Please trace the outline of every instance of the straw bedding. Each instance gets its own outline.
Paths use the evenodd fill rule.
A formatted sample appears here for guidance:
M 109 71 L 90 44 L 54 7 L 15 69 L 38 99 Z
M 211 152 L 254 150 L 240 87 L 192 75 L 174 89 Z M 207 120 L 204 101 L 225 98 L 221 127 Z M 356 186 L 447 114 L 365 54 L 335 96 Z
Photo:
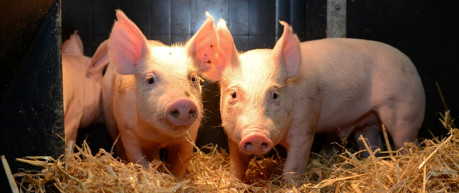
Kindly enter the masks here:
M 68 153 L 56 159 L 48 157 L 26 157 L 17 160 L 45 168 L 38 173 L 24 172 L 13 174 L 22 192 L 459 192 L 459 130 L 454 127 L 448 112 L 445 112 L 441 120 L 445 127 L 450 130 L 449 135 L 441 139 L 426 139 L 416 144 L 408 144 L 404 155 L 399 151 L 391 150 L 390 145 L 387 151 L 380 151 L 374 152 L 368 147 L 370 157 L 366 159 L 358 158 L 358 152 L 352 152 L 337 144 L 336 148 L 324 150 L 317 153 L 312 153 L 308 168 L 307 173 L 301 176 L 301 184 L 294 186 L 283 184 L 282 169 L 285 160 L 279 156 L 264 157 L 258 156 L 253 159 L 246 174 L 246 181 L 242 182 L 231 176 L 229 169 L 229 154 L 215 145 L 209 145 L 201 148 L 197 148 L 193 157 L 189 162 L 187 174 L 183 179 L 177 179 L 173 177 L 161 161 L 155 161 L 150 164 L 148 170 L 136 163 L 126 163 L 114 158 L 112 154 L 102 149 L 94 155 L 86 143 L 77 148 L 76 152 Z M 378 152 L 378 156 L 373 155 Z

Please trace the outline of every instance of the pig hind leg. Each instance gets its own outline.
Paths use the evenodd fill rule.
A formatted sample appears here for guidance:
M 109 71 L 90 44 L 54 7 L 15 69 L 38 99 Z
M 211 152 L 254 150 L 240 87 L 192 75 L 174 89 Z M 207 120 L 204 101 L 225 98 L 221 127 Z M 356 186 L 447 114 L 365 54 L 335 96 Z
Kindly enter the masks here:
M 382 123 L 386 125 L 387 130 L 393 141 L 395 148 L 399 149 L 403 147 L 405 142 L 414 142 L 417 137 L 419 129 L 422 123 L 424 111 L 415 106 L 408 103 L 399 102 L 398 104 L 387 106 L 380 108 L 379 112 L 379 116 Z

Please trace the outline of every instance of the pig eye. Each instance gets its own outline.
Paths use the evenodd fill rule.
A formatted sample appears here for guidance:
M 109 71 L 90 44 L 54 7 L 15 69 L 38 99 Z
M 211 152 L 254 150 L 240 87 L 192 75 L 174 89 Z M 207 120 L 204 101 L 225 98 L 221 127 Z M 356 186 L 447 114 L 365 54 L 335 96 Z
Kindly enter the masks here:
M 237 96 L 236 92 L 232 92 L 231 95 L 232 98 L 235 99 L 237 98 Z
M 266 97 L 268 98 L 271 97 L 271 99 L 270 99 L 272 103 L 273 104 L 277 106 L 280 104 L 280 100 L 279 99 L 280 95 L 278 90 L 279 88 L 275 86 L 271 88 L 269 92 L 268 92 Z
M 193 74 L 189 76 L 189 79 L 191 83 L 192 84 L 198 87 L 200 86 L 200 83 L 202 80 L 200 77 L 195 74 Z
M 198 81 L 198 77 L 195 75 L 190 75 L 190 77 L 189 78 L 192 83 L 196 83 Z
M 239 92 L 240 90 L 236 88 L 231 88 L 233 89 L 228 90 L 228 98 L 227 102 L 229 105 L 233 105 L 235 104 L 242 99 L 243 99 L 244 93 L 242 92 L 243 91 Z
M 148 84 L 154 84 L 155 82 L 155 80 L 153 76 L 147 76 L 146 81 Z
M 272 97 L 272 99 L 277 99 L 279 96 L 280 95 L 276 92 L 273 92 Z

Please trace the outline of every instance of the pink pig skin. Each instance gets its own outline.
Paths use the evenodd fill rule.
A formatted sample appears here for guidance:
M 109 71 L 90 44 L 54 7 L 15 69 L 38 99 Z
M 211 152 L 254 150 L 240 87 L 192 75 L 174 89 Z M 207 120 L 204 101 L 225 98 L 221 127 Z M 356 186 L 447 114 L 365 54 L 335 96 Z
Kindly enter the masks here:
M 103 123 L 103 114 L 101 110 L 101 86 L 103 77 L 102 72 L 104 68 L 109 62 L 108 51 L 108 46 L 106 41 L 100 44 L 96 52 L 92 58 L 87 57 L 83 55 L 83 46 L 81 40 L 76 31 L 71 35 L 70 39 L 65 41 L 62 46 L 62 71 L 64 107 L 64 120 L 65 142 L 76 141 L 78 128 L 84 128 L 96 123 Z
M 217 25 L 219 48 L 217 64 L 208 68 L 215 68 L 211 77 L 214 81 L 220 81 L 221 91 L 221 108 L 222 124 L 228 136 L 229 142 L 231 171 L 238 179 L 243 179 L 251 154 L 263 154 L 271 150 L 274 145 L 279 144 L 287 148 L 287 156 L 284 171 L 286 182 L 298 182 L 297 175 L 305 173 L 315 132 L 326 132 L 344 137 L 354 133 L 356 137 L 363 133 L 373 146 L 382 147 L 380 123 L 384 123 L 397 148 L 403 147 L 405 142 L 414 142 L 423 121 L 425 108 L 425 96 L 420 77 L 410 59 L 398 50 L 388 45 L 373 41 L 353 39 L 325 39 L 300 43 L 289 24 L 281 22 L 284 27 L 284 33 L 273 49 L 258 49 L 239 54 L 236 50 L 232 37 L 226 26 L 222 19 Z
M 75 29 L 74 34 L 71 35 L 69 39 L 63 42 L 62 47 L 62 53 L 69 54 L 79 55 L 82 56 L 84 55 L 83 50 L 84 52 L 83 45 L 81 39 L 78 34 L 78 31 L 76 30 Z
M 137 162 L 148 168 L 148 162 L 159 158 L 159 150 L 164 147 L 168 152 L 167 163 L 170 167 L 173 174 L 180 177 L 185 173 L 186 165 L 192 154 L 193 150 L 192 141 L 196 140 L 197 133 L 203 114 L 200 80 L 198 75 L 207 71 L 201 68 L 202 63 L 211 62 L 215 59 L 216 48 L 217 42 L 213 19 L 209 16 L 200 29 L 184 46 L 177 45 L 171 46 L 166 46 L 156 41 L 148 41 L 136 25 L 121 11 L 117 9 L 116 14 L 117 19 L 112 30 L 109 40 L 109 51 L 111 60 L 103 80 L 103 97 L 106 126 L 112 138 L 116 139 L 119 133 L 121 143 L 117 142 L 117 151 L 122 159 L 132 162 Z

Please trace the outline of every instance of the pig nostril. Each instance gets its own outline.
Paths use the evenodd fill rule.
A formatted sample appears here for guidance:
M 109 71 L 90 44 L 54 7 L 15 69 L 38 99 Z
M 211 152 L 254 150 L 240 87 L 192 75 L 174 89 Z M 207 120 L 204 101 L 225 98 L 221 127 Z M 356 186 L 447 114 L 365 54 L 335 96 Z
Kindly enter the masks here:
M 261 144 L 263 149 L 265 149 L 269 146 L 265 143 L 263 143 Z
M 196 110 L 193 110 L 193 109 L 189 111 L 189 114 L 190 118 L 194 118 L 195 117 L 197 113 L 196 114 Z
M 247 150 L 251 148 L 252 144 L 251 142 L 247 142 L 246 144 L 245 142 L 244 148 Z
M 171 111 L 170 110 L 169 115 L 174 118 L 178 118 L 180 116 L 180 112 L 176 109 L 175 109 Z

